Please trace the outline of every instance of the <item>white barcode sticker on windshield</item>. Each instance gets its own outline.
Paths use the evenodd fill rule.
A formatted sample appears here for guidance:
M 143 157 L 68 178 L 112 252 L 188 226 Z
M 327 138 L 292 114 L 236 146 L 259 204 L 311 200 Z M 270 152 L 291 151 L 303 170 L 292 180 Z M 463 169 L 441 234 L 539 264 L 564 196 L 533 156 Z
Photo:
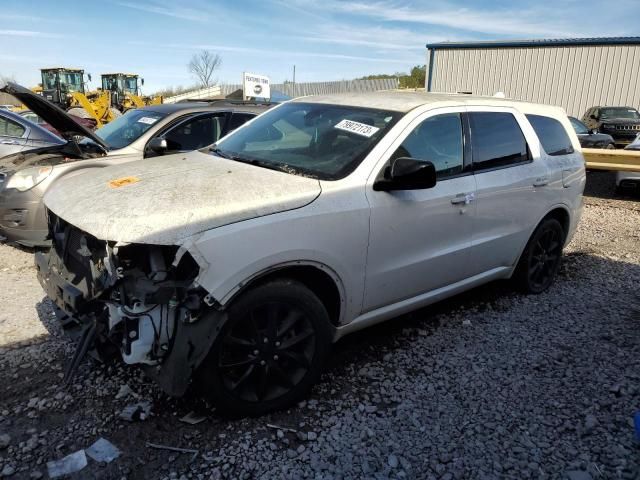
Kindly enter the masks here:
M 344 119 L 333 128 L 335 128 L 350 132 L 367 137 L 370 137 L 376 133 L 380 128 L 366 124 L 350 120 Z
M 136 122 L 141 123 L 142 123 L 150 125 L 154 124 L 157 120 L 156 118 L 150 117 L 142 117 Z

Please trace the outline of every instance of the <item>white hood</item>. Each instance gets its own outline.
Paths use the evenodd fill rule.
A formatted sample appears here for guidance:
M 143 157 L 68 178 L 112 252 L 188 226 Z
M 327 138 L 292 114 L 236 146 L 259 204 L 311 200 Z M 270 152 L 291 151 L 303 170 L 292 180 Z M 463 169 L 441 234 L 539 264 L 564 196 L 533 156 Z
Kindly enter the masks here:
M 158 157 L 90 171 L 80 175 L 60 179 L 45 195 L 45 204 L 55 214 L 76 227 L 102 240 L 163 245 L 178 244 L 191 235 L 225 225 L 262 216 L 302 207 L 310 203 L 320 194 L 321 188 L 318 180 L 272 170 L 197 152 Z

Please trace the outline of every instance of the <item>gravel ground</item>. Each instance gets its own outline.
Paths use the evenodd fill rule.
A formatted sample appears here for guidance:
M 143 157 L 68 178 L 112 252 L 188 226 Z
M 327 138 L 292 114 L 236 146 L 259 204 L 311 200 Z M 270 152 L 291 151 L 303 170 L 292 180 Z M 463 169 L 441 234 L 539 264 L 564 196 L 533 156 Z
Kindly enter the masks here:
M 100 437 L 108 439 L 124 453 L 110 464 L 89 461 L 88 466 L 68 478 L 126 479 L 245 478 L 424 478 L 428 479 L 503 478 L 640 479 L 640 445 L 633 437 L 633 414 L 640 409 L 640 231 L 640 200 L 614 198 L 610 173 L 590 173 L 583 221 L 566 254 L 560 276 L 551 290 L 537 297 L 515 294 L 507 282 L 497 282 L 347 338 L 335 346 L 330 367 L 308 399 L 295 408 L 256 419 L 222 420 L 195 399 L 169 400 L 134 368 L 85 364 L 68 390 L 60 384 L 64 362 L 74 349 L 52 322 L 50 306 L 35 280 L 31 253 L 0 244 L 0 478 L 47 478 L 46 463 L 89 446 Z M 117 416 L 135 397 L 131 395 L 115 398 L 124 385 L 153 405 L 151 417 L 130 424 Z M 207 420 L 197 425 L 184 424 L 178 419 L 193 410 L 207 415 Z M 149 448 L 146 442 L 197 450 L 197 455 Z

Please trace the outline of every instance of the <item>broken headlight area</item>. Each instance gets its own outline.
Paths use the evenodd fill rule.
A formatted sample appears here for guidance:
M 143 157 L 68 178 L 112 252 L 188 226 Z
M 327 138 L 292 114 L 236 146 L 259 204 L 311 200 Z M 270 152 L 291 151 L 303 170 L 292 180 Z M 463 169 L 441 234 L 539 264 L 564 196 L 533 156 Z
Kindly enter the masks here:
M 141 244 L 120 244 L 99 240 L 50 214 L 51 250 L 35 255 L 39 281 L 47 294 L 61 311 L 58 315 L 64 328 L 83 331 L 76 355 L 82 357 L 92 346 L 104 360 L 116 353 L 128 364 L 138 364 L 154 368 L 153 374 L 161 376 L 167 358 L 184 365 L 169 365 L 170 376 L 180 375 L 189 377 L 203 356 L 200 350 L 208 350 L 216 321 L 208 317 L 206 326 L 199 325 L 205 313 L 211 313 L 206 300 L 206 292 L 194 282 L 199 272 L 199 266 L 188 252 L 176 246 L 164 246 Z M 171 393 L 177 392 L 170 380 L 163 387 Z M 80 359 L 74 358 L 70 368 L 75 369 Z M 180 386 L 179 390 L 186 390 L 186 384 Z

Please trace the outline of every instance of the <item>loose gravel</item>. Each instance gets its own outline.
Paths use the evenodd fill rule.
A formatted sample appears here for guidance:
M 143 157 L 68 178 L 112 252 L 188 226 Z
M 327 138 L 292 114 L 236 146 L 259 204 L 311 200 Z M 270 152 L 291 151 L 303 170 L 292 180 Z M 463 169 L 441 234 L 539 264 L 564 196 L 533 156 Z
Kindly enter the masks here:
M 3 245 L 0 250 L 0 478 L 47 478 L 46 463 L 87 448 L 102 436 L 123 453 L 109 464 L 89 460 L 88 466 L 67 478 L 126 479 L 217 479 L 282 478 L 339 479 L 372 478 L 477 479 L 501 478 L 640 479 L 640 444 L 634 437 L 633 416 L 640 408 L 640 200 L 615 198 L 609 191 L 610 174 L 591 173 L 582 223 L 566 254 L 557 284 L 539 297 L 516 294 L 507 282 L 497 282 L 344 339 L 336 346 L 326 373 L 309 398 L 290 410 L 252 419 L 224 421 L 196 398 L 168 399 L 135 368 L 86 362 L 69 388 L 61 386 L 62 371 L 74 345 L 62 337 L 52 317 L 51 308 L 35 279 L 31 253 Z M 153 406 L 150 418 L 135 422 L 122 421 L 118 414 L 132 403 L 149 401 Z M 193 425 L 178 420 L 191 411 L 208 416 L 204 422 Z M 147 447 L 147 443 L 193 450 L 198 454 Z

